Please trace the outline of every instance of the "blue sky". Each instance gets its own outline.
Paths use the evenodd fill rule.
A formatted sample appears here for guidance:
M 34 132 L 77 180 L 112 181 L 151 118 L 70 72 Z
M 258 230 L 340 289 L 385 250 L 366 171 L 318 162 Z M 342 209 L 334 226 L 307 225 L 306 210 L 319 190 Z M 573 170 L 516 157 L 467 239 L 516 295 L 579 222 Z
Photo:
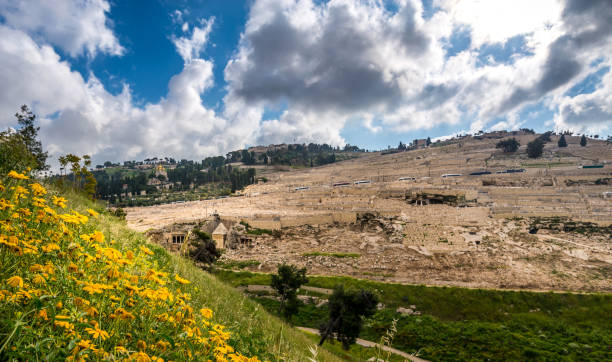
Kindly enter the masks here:
M 537 1 L 415 0 L 364 1 L 354 0 L 263 0 L 155 1 L 60 0 L 53 2 L 26 0 L 16 3 L 0 3 L 0 87 L 4 87 L 0 101 L 0 127 L 13 126 L 12 115 L 21 103 L 28 103 L 40 117 L 42 140 L 54 156 L 67 152 L 92 154 L 95 162 L 108 159 L 115 161 L 160 156 L 197 159 L 252 145 L 286 142 L 350 143 L 374 150 L 429 136 L 433 138 L 482 130 L 527 128 L 608 135 L 612 125 L 611 22 L 612 5 L 608 1 L 546 0 Z

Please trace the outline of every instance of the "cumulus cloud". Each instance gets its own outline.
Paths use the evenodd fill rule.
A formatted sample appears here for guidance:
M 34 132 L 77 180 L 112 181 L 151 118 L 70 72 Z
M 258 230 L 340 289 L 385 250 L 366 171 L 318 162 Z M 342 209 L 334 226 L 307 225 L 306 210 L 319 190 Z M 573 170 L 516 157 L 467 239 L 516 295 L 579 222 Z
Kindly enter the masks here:
M 198 58 L 200 54 L 204 49 L 208 41 L 211 30 L 214 23 L 214 17 L 207 19 L 202 19 L 202 27 L 193 27 L 193 29 L 191 37 L 179 37 L 173 36 L 172 40 L 179 54 L 185 62 L 190 62 L 193 58 Z M 188 29 L 188 24 L 184 22 L 182 29 L 185 33 Z
M 23 31 L 0 24 L 0 79 L 3 95 L 0 99 L 0 126 L 5 127 L 12 125 L 14 121 L 9 115 L 13 114 L 22 103 L 31 104 L 41 120 L 41 137 L 44 145 L 54 157 L 64 153 L 94 154 L 94 161 L 136 159 L 154 155 L 196 159 L 241 147 L 248 138 L 245 134 L 253 134 L 256 125 L 241 120 L 227 121 L 203 105 L 201 96 L 214 85 L 213 66 L 212 61 L 196 58 L 205 43 L 199 35 L 193 36 L 187 40 L 195 39 L 191 50 L 185 54 L 185 62 L 183 70 L 169 81 L 167 95 L 158 102 L 137 106 L 132 99 L 129 87 L 125 84 L 122 93 L 115 95 L 108 92 L 94 74 L 89 74 L 87 81 L 77 72 L 70 69 L 70 65 L 61 59 L 51 46 L 37 43 L 33 37 Z M 207 31 L 213 20 L 205 20 L 202 30 Z
M 382 127 L 404 132 L 435 127 L 443 123 L 457 124 L 467 119 L 484 129 L 494 120 L 493 128 L 521 126 L 520 111 L 526 104 L 544 104 L 553 110 L 561 105 L 562 95 L 587 72 L 589 63 L 608 54 L 611 21 L 609 13 L 612 8 L 605 0 L 593 2 L 546 0 L 536 2 L 524 0 L 486 2 L 473 0 L 440 0 L 433 3 L 438 10 L 432 17 L 424 18 L 421 1 L 396 1 L 397 11 L 389 11 L 382 2 L 338 0 L 319 2 L 308 0 L 258 0 L 253 4 L 238 50 L 225 69 L 225 78 L 229 85 L 226 108 L 238 101 L 250 108 L 251 116 L 259 121 L 265 108 L 286 104 L 288 108 L 276 119 L 265 121 L 257 140 L 311 140 L 315 137 L 343 142 L 340 133 L 348 119 L 361 119 L 366 128 L 377 133 Z M 459 29 L 467 30 L 470 40 L 466 49 L 450 56 L 445 53 L 450 35 Z M 506 50 L 509 61 L 482 61 L 491 46 Z M 523 45 L 515 49 L 507 44 L 518 39 Z M 325 128 L 324 136 L 311 132 L 318 127 Z M 604 114 L 591 112 L 591 116 L 606 119 Z
M 213 29 L 214 18 L 187 23 L 181 10 L 170 14 L 180 34 L 169 37 L 184 62 L 183 70 L 170 79 L 166 96 L 156 103 L 135 104 L 127 84 L 119 95 L 108 92 L 93 73 L 84 78 L 58 55 L 57 47 L 74 56 L 101 52 L 118 55 L 123 52 L 107 18 L 109 8 L 108 1 L 92 0 L 73 7 L 69 1 L 35 3 L 31 0 L 9 4 L 0 0 L 0 90 L 0 126 L 4 128 L 15 121 L 9 117 L 23 103 L 29 103 L 41 117 L 43 142 L 54 155 L 68 152 L 94 154 L 94 161 L 135 159 L 155 155 L 197 159 L 254 144 L 289 142 L 322 142 L 343 145 L 342 129 L 348 124 L 361 124 L 372 133 L 388 130 L 406 132 L 449 124 L 474 131 L 482 129 L 513 128 L 522 126 L 521 111 L 529 104 L 542 104 L 554 113 L 555 128 L 585 131 L 610 129 L 612 117 L 612 74 L 606 73 L 590 93 L 576 94 L 567 91 L 595 70 L 611 66 L 612 8 L 606 0 L 556 2 L 557 0 L 481 2 L 466 0 L 436 0 L 434 14 L 425 18 L 420 0 L 398 0 L 392 11 L 379 1 L 329 0 L 254 0 L 239 45 L 226 65 L 202 57 Z M 227 93 L 223 100 L 221 115 L 203 105 L 202 98 L 215 83 L 213 66 L 223 66 Z M 471 40 L 466 48 L 447 54 L 450 37 L 461 28 Z M 510 49 L 507 59 L 486 61 L 486 48 Z M 521 49 L 515 50 L 507 44 L 514 39 L 521 39 Z M 270 109 L 279 111 L 277 117 L 264 117 Z
M 73 57 L 83 54 L 87 54 L 93 57 L 99 51 L 113 55 L 121 55 L 125 49 L 120 45 L 111 28 L 107 15 L 110 10 L 110 3 L 105 0 L 59 0 L 49 1 L 27 0 L 14 1 L 2 0 L 0 4 L 0 15 L 6 24 L 13 28 L 32 34 L 36 37 L 61 48 Z

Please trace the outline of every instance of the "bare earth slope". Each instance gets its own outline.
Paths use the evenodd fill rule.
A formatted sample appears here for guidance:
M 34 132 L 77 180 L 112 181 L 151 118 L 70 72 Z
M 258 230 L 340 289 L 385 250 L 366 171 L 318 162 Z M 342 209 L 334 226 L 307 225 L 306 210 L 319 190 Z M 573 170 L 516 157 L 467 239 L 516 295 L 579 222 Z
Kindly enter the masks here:
M 591 139 L 587 147 L 579 147 L 579 137 L 567 137 L 570 147 L 558 149 L 556 136 L 546 145 L 543 157 L 535 160 L 526 158 L 525 145 L 537 136 L 524 135 L 516 137 L 522 145 L 517 154 L 504 154 L 494 148 L 499 139 L 468 137 L 443 146 L 392 154 L 369 153 L 355 159 L 318 168 L 282 171 L 271 168 L 260 170 L 270 181 L 264 184 L 249 186 L 240 197 L 128 209 L 129 227 L 140 230 L 163 230 L 159 236 L 214 220 L 212 214 L 218 214 L 222 222 L 233 230 L 238 221 L 245 221 L 253 227 L 281 230 L 274 235 L 244 235 L 249 242 L 235 244 L 223 255 L 226 260 L 257 260 L 252 269 L 272 272 L 278 263 L 287 262 L 305 266 L 314 274 L 345 275 L 396 282 L 499 288 L 589 291 L 612 291 L 612 241 L 608 225 L 612 224 L 612 181 L 612 145 Z M 495 173 L 506 169 L 526 169 L 520 173 Z M 467 174 L 485 170 L 493 173 L 471 176 Z M 578 168 L 602 163 L 604 168 Z M 440 176 L 450 173 L 463 176 L 444 178 Z M 348 186 L 332 186 L 347 181 Z M 403 176 L 416 179 L 399 181 Z M 354 184 L 359 179 L 370 183 Z

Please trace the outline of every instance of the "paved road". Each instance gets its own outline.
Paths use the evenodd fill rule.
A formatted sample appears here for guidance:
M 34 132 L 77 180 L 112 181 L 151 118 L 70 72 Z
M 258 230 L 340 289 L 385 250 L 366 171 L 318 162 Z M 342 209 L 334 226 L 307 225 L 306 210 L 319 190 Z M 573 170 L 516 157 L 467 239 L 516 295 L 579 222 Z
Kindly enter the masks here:
M 428 361 L 402 351 L 370 341 L 365 340 L 357 338 L 356 343 L 359 345 L 370 348 L 373 347 L 379 347 L 383 350 L 396 354 L 405 358 L 408 360 L 415 362 L 428 362 Z M 319 331 L 315 329 L 304 327 L 295 327 L 298 329 L 311 333 L 319 335 Z

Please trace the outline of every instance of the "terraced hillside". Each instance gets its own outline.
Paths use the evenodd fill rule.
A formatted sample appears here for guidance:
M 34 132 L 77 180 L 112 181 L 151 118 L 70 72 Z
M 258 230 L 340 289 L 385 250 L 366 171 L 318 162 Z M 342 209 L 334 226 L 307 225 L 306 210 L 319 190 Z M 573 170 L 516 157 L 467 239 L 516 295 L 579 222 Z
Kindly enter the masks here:
M 359 158 L 311 169 L 264 169 L 257 171 L 271 181 L 248 187 L 241 195 L 222 199 L 128 209 L 128 223 L 133 229 L 157 231 L 163 244 L 163 235 L 185 231 L 196 226 L 208 228 L 221 222 L 241 239 L 224 254 L 225 260 L 249 262 L 252 270 L 272 271 L 279 262 L 290 262 L 308 267 L 311 273 L 352 276 L 394 282 L 479 287 L 559 290 L 611 290 L 612 250 L 609 226 L 612 222 L 612 166 L 612 146 L 604 141 L 591 140 L 586 148 L 579 146 L 579 137 L 566 137 L 569 147 L 558 148 L 555 136 L 546 144 L 542 158 L 530 159 L 525 152 L 526 144 L 538 135 L 515 135 L 522 146 L 517 153 L 507 154 L 495 148 L 499 134 L 467 137 L 422 149 L 390 154 L 368 153 Z M 251 231 L 241 229 L 240 221 L 251 226 Z M 580 168 L 585 165 L 603 165 L 603 168 Z M 257 229 L 279 230 L 275 232 L 252 232 Z M 350 253 L 353 257 L 338 257 L 334 254 Z M 446 173 L 462 176 L 440 177 Z

